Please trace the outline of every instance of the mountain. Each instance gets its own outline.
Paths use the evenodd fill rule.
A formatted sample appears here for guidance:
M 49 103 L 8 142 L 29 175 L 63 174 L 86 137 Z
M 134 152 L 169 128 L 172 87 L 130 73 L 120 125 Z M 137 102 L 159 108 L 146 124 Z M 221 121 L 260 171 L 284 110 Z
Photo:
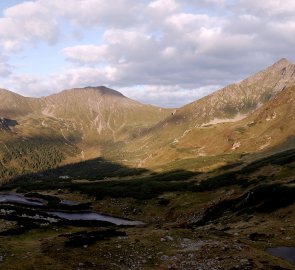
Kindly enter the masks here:
M 282 59 L 264 70 L 244 80 L 239 83 L 230 85 L 214 93 L 192 103 L 178 109 L 164 120 L 148 130 L 136 139 L 133 143 L 126 146 L 123 150 L 125 156 L 133 157 L 134 163 L 144 167 L 152 167 L 186 158 L 193 158 L 201 156 L 211 156 L 235 152 L 250 151 L 258 151 L 264 149 L 261 144 L 252 142 L 251 147 L 241 147 L 241 142 L 236 138 L 236 134 L 244 132 L 244 123 L 256 111 L 261 109 L 267 104 L 272 104 L 273 100 L 286 89 L 295 84 L 295 65 L 284 59 Z M 257 137 L 257 142 L 266 140 L 261 137 Z M 255 134 L 248 133 L 247 136 L 253 137 Z M 287 136 L 286 132 L 283 136 Z
M 18 117 L 25 116 L 32 113 L 37 109 L 38 105 L 37 99 L 24 97 L 20 95 L 10 91 L 4 89 L 0 89 L 0 98 L 1 102 L 0 113 L 0 117 L 13 118 Z
M 142 128 L 146 128 L 158 122 L 170 113 L 170 110 L 142 104 L 126 97 L 117 91 L 103 87 L 87 87 L 82 89 L 76 89 L 66 90 L 56 94 L 41 99 L 41 114 L 47 116 L 66 121 L 68 125 L 64 133 L 70 137 L 79 134 L 81 142 L 89 144 L 99 141 L 103 142 L 125 140 L 135 132 Z
M 295 66 L 284 58 L 269 67 L 238 83 L 230 85 L 208 96 L 175 110 L 165 109 L 139 103 L 114 90 L 101 86 L 70 89 L 43 98 L 33 98 L 25 97 L 6 90 L 0 90 L 1 107 L 0 112 L 0 177 L 7 178 L 19 174 L 42 171 L 66 163 L 72 163 L 98 157 L 132 166 L 156 169 L 189 169 L 198 170 L 205 167 L 209 169 L 235 161 L 249 153 L 261 153 L 275 151 L 293 146 L 294 124 L 294 104 Z
M 256 109 L 260 107 L 282 90 L 288 86 L 295 84 L 295 65 L 285 59 L 281 59 L 270 67 L 246 79 L 239 83 L 230 85 L 212 94 L 185 106 L 176 112 L 175 116 L 186 120 L 183 121 L 191 123 L 189 125 L 201 126 L 205 124 L 215 123 L 229 121 L 236 121 L 243 118 Z
M 164 109 L 139 103 L 128 98 L 116 91 L 105 87 L 88 87 L 66 90 L 43 98 L 28 98 L 6 90 L 0 90 L 1 105 L 0 114 L 1 119 L 0 134 L 0 176 L 4 178 L 19 173 L 28 173 L 32 171 L 42 171 L 62 163 L 74 162 L 100 156 L 103 150 L 111 148 L 129 140 L 138 133 L 162 120 L 171 113 L 171 109 Z M 12 125 L 8 123 L 18 123 Z

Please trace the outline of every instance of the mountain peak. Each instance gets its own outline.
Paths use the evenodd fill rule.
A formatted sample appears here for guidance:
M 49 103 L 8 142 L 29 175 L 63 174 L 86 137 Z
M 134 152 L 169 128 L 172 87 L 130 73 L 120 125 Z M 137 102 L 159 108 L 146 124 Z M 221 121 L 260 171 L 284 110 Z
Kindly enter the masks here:
M 63 90 L 62 92 L 56 93 L 50 96 L 44 98 L 50 98 L 59 96 L 68 97 L 78 97 L 83 98 L 88 97 L 98 98 L 98 97 L 119 98 L 126 98 L 124 95 L 117 91 L 106 87 L 104 86 L 86 86 L 88 87 L 80 88 L 74 88 Z
M 15 96 L 22 97 L 22 96 L 16 93 L 6 89 L 2 88 L 0 88 L 0 95 L 3 96 Z
M 102 95 L 112 95 L 116 96 L 125 97 L 123 94 L 117 91 L 112 89 L 105 86 L 86 86 L 88 87 L 80 88 L 76 88 L 72 90 L 85 90 L 96 91 L 100 93 Z
M 273 67 L 283 68 L 291 64 L 293 64 L 285 58 L 281 58 L 281 59 L 274 63 L 272 66 Z

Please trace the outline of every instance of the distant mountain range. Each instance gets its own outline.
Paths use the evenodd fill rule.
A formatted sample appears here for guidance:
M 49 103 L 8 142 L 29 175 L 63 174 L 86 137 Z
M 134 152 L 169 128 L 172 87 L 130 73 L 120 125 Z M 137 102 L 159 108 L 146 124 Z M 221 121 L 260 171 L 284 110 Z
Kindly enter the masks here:
M 130 99 L 116 91 L 105 87 L 90 87 L 65 90 L 60 93 L 40 98 L 30 98 L 19 95 L 4 89 L 0 90 L 0 177 L 3 179 L 12 177 L 16 175 L 45 170 L 62 164 L 75 162 L 100 156 L 134 166 L 153 168 L 177 168 L 176 164 L 185 164 L 185 161 L 190 161 L 190 169 L 197 169 L 202 166 L 195 160 L 199 158 L 220 157 L 220 159 L 212 159 L 212 166 L 226 163 L 228 158 L 237 159 L 249 153 L 262 153 L 268 151 L 278 151 L 282 148 L 290 148 L 294 146 L 292 137 L 295 133 L 295 66 L 284 58 L 273 65 L 239 83 L 230 85 L 208 96 L 175 110 L 145 105 Z M 194 166 L 194 161 L 199 165 Z

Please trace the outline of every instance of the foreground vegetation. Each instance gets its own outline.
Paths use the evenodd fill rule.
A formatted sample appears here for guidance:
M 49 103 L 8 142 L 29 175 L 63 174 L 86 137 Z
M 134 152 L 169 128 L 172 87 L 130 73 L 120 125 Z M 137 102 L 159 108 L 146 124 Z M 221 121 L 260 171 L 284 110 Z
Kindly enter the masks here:
M 290 150 L 247 163 L 242 160 L 230 163 L 211 172 L 203 173 L 177 170 L 163 173 L 155 173 L 145 170 L 132 169 L 100 159 L 60 168 L 18 178 L 2 187 L 2 191 L 13 190 L 50 201 L 49 207 L 54 208 L 60 200 L 72 200 L 89 204 L 84 207 L 91 206 L 91 210 L 146 222 L 145 226 L 120 228 L 103 224 L 92 226 L 83 223 L 78 226 L 73 223 L 40 225 L 15 235 L 11 229 L 17 226 L 17 221 L 7 221 L 0 225 L 2 232 L 10 230 L 0 243 L 0 254 L 3 258 L 2 266 L 6 269 L 37 269 L 41 264 L 43 269 L 199 269 L 254 269 L 295 269 L 293 265 L 279 258 L 269 255 L 264 251 L 269 246 L 295 246 L 295 233 L 294 229 L 295 215 L 294 209 L 295 197 L 295 150 Z

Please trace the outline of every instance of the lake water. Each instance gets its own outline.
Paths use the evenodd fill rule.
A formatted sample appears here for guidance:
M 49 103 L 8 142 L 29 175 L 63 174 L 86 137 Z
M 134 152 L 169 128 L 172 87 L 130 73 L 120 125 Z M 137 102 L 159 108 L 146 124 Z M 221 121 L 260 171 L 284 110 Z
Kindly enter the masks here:
M 44 202 L 41 200 L 35 199 L 31 199 L 27 198 L 22 195 L 10 193 L 0 193 L 0 203 L 18 203 L 28 205 L 36 206 L 40 206 L 44 205 Z
M 143 225 L 144 223 L 140 221 L 136 221 L 128 220 L 110 216 L 104 215 L 99 214 L 94 212 L 78 212 L 74 213 L 57 211 L 55 212 L 47 212 L 48 214 L 62 218 L 69 220 L 84 220 L 89 221 L 93 220 L 98 221 L 104 221 L 112 223 L 116 225 L 134 226 Z
M 144 223 L 140 221 L 135 221 L 99 214 L 95 212 L 75 211 L 71 212 L 58 211 L 59 209 L 55 211 L 47 211 L 48 214 L 61 218 L 69 220 L 100 221 L 105 221 L 117 225 L 134 226 L 143 225 Z M 23 195 L 15 193 L 0 193 L 0 203 L 16 203 L 25 205 L 30 206 L 45 206 L 46 202 L 40 199 L 31 199 L 27 198 Z M 64 200 L 60 204 L 67 205 L 78 205 L 80 204 L 72 201 Z
M 66 200 L 62 200 L 60 203 L 60 204 L 72 206 L 75 206 L 80 204 L 81 203 L 77 202 Z
M 269 248 L 265 251 L 272 255 L 283 259 L 295 265 L 295 247 L 277 247 L 273 248 Z

